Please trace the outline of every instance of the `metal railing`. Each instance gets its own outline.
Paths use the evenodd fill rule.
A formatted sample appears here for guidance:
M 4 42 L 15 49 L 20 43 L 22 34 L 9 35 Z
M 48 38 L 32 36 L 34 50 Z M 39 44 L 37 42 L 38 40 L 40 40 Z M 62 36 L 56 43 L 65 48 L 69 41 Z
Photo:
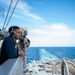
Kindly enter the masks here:
M 7 60 L 7 61 L 0 66 L 0 75 L 23 75 L 23 62 L 19 56 L 18 58 L 12 59 Z
M 56 66 L 60 64 L 61 64 L 60 68 L 61 70 L 61 74 L 59 75 L 69 75 L 69 70 L 67 62 L 68 63 L 65 59 L 62 59 L 62 61 L 57 62 L 53 65 L 52 74 L 53 75 L 55 75 L 55 73 L 58 75 L 60 74 L 57 72 L 56 72 L 58 68 Z
M 64 59 L 62 59 L 61 63 L 60 61 L 55 63 L 53 66 L 52 71 L 52 75 L 73 75 L 71 74 L 75 75 L 75 63 L 72 62 L 72 61 Z M 61 70 L 61 74 L 60 74 L 57 72 L 56 72 L 58 68 L 56 67 L 60 64 L 61 64 L 60 68 Z

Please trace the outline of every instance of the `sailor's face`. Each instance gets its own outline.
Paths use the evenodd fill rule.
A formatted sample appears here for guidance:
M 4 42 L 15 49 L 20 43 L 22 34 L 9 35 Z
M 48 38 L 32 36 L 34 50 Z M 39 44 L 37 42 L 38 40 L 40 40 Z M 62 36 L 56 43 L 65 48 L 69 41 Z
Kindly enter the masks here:
M 16 29 L 15 31 L 16 33 L 15 38 L 18 39 L 20 38 L 21 34 L 20 29 Z

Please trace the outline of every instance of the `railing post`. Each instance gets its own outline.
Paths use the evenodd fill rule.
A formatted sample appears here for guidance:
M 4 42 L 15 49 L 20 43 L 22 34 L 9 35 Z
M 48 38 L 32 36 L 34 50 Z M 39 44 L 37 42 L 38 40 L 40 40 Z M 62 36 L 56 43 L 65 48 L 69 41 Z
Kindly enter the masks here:
M 65 59 L 62 59 L 62 66 L 61 64 L 62 75 L 69 75 L 69 70 L 67 62 Z
M 62 75 L 64 75 L 64 65 L 65 65 L 63 61 L 62 59 L 61 68 Z

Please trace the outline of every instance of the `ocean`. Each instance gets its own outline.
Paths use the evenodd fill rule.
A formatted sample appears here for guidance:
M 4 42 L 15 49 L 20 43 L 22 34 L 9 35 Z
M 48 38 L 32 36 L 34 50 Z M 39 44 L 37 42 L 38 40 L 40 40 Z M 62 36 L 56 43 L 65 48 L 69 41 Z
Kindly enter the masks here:
M 26 49 L 26 63 L 27 63 L 33 60 L 38 60 L 42 59 L 47 60 L 53 60 L 65 58 L 70 59 L 74 59 L 75 57 L 75 47 L 30 47 Z

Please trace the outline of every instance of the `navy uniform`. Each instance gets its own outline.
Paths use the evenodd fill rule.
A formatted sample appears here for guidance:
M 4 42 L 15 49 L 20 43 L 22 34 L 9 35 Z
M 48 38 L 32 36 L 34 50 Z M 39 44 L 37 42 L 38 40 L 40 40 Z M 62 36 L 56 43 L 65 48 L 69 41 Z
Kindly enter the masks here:
M 17 47 L 15 41 L 14 43 L 14 38 L 13 40 L 12 36 L 9 36 L 5 38 L 2 44 L 1 51 L 0 64 L 0 65 L 6 61 L 8 59 L 17 58 L 19 56 Z

